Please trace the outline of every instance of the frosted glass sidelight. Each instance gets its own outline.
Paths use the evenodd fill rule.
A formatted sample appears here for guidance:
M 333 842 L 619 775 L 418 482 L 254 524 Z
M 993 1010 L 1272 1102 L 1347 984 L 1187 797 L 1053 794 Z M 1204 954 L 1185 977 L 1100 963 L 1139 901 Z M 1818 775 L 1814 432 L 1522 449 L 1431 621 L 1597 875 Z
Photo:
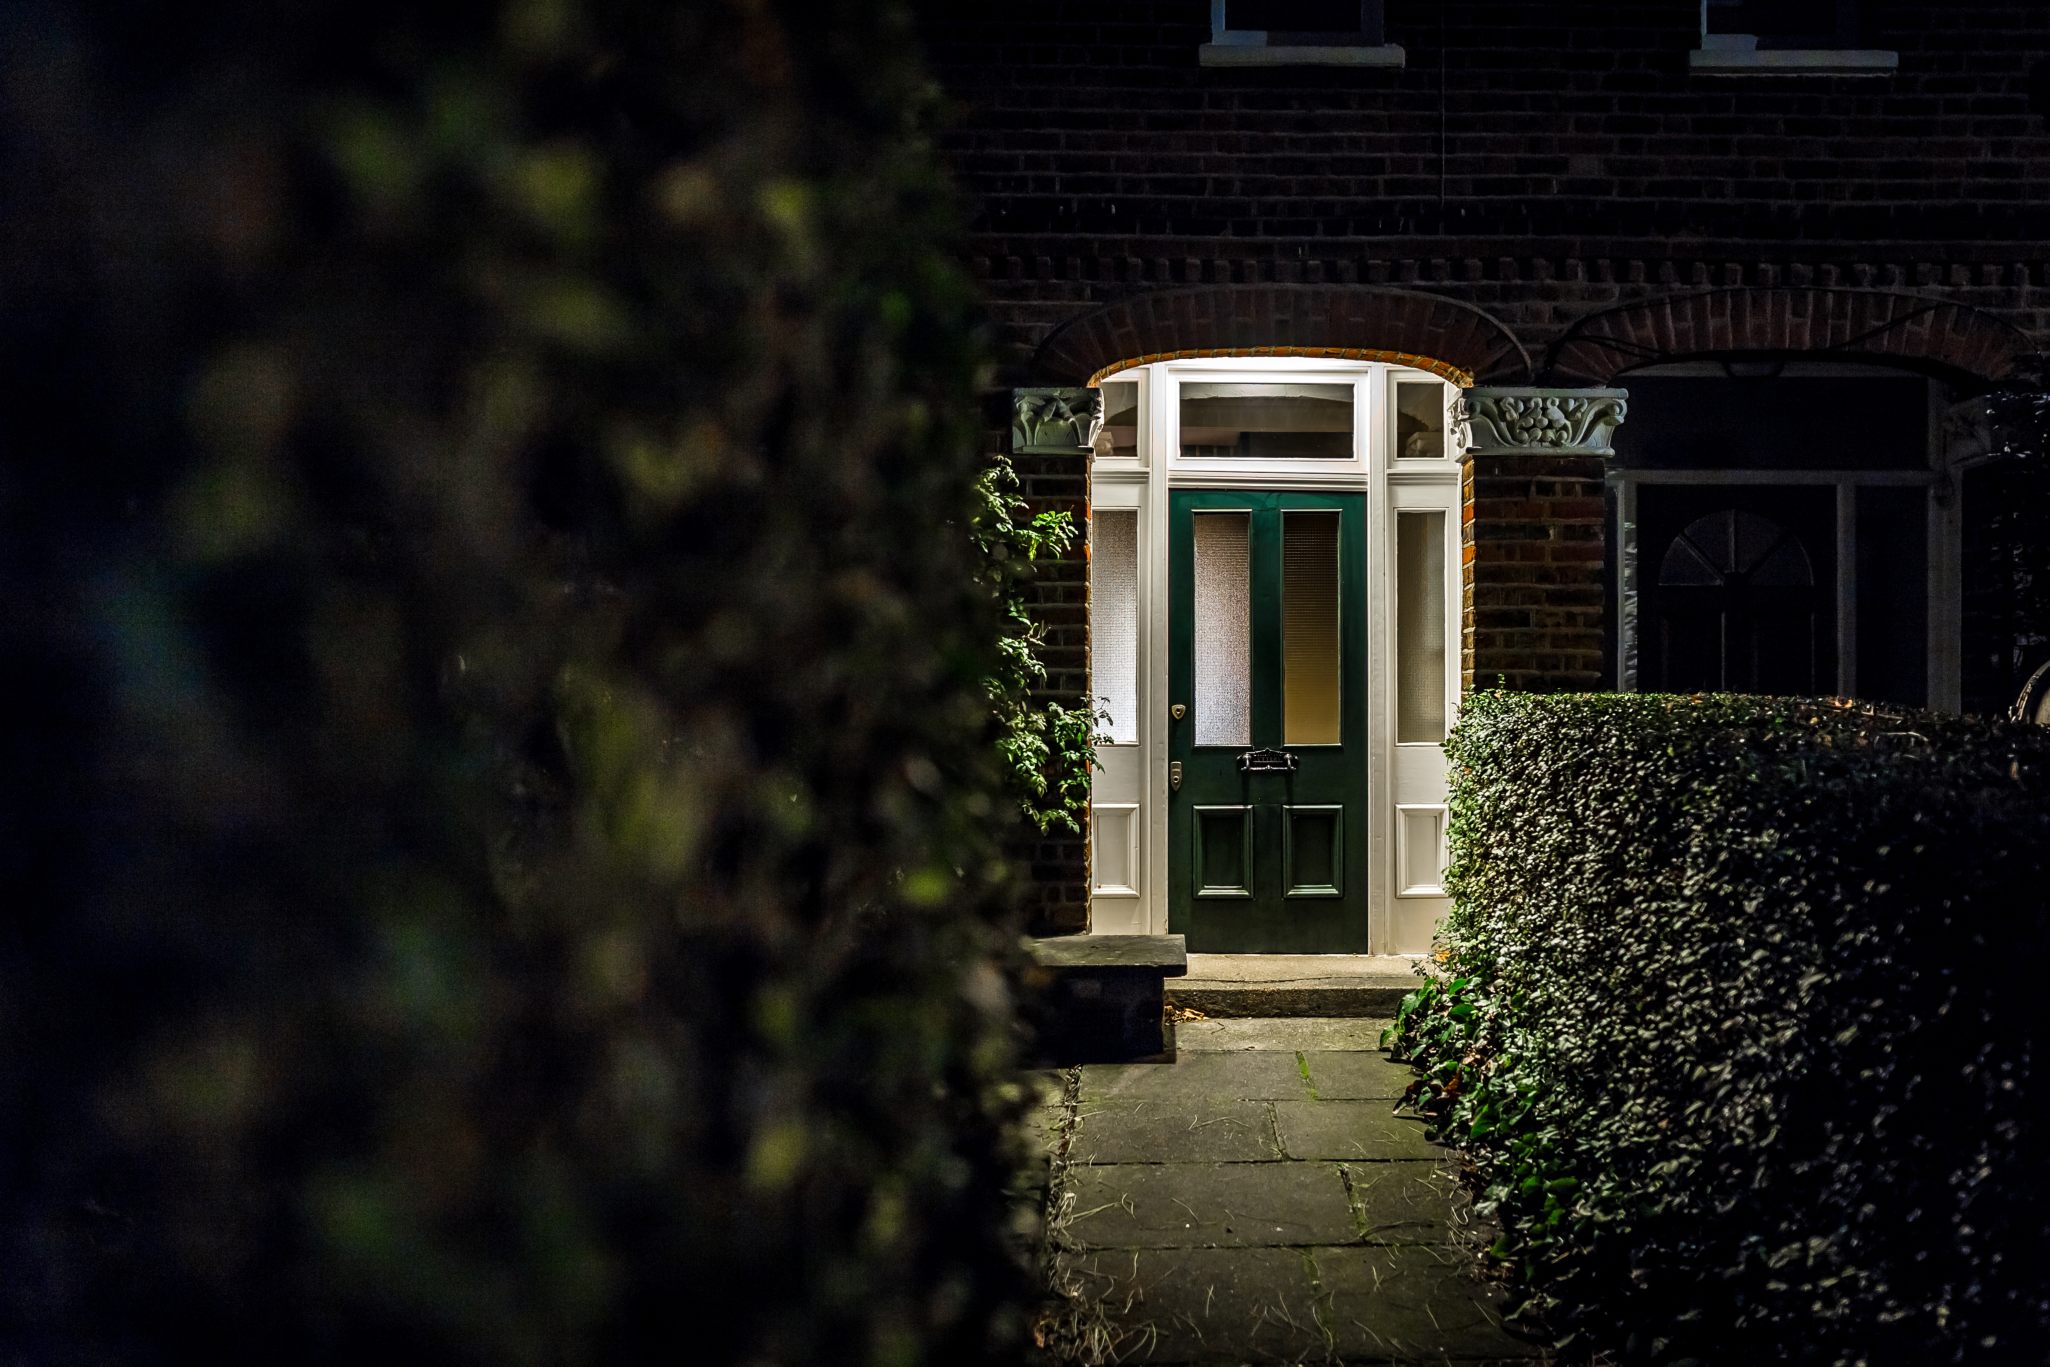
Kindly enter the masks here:
M 1250 746 L 1251 667 L 1250 652 L 1249 514 L 1245 512 L 1201 512 L 1193 514 L 1194 590 L 1194 695 L 1192 702 L 1196 745 Z
M 1092 543 L 1090 551 L 1093 689 L 1110 715 L 1103 729 L 1114 744 L 1139 743 L 1138 702 L 1137 510 L 1127 509 L 1096 509 L 1092 514 Z
M 1396 454 L 1402 458 L 1443 458 L 1446 452 L 1445 425 L 1448 399 L 1446 386 L 1436 381 L 1406 381 L 1396 384 Z
M 1138 385 L 1132 381 L 1108 381 L 1101 385 L 1104 403 L 1104 422 L 1095 443 L 1094 454 L 1097 458 L 1117 458 L 1130 459 L 1138 457 Z
M 1284 745 L 1339 744 L 1340 740 L 1339 570 L 1339 515 L 1334 511 L 1289 511 L 1283 513 L 1283 587 Z
M 1445 515 L 1442 511 L 1401 511 L 1397 513 L 1397 742 L 1442 742 L 1446 730 Z

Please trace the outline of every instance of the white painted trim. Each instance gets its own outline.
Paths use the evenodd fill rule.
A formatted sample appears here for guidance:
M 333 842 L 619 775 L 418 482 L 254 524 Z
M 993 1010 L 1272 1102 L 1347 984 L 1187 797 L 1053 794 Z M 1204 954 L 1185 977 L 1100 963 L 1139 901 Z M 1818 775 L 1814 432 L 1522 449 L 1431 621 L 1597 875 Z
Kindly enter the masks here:
M 1129 812 L 1135 814 L 1127 826 L 1127 867 L 1136 870 L 1140 868 L 1140 838 L 1138 814 L 1144 805 L 1140 802 L 1092 802 L 1092 844 L 1097 843 L 1102 828 L 1094 821 L 1097 812 Z M 1095 883 L 1091 890 L 1092 901 L 1099 898 L 1124 898 L 1139 899 L 1142 895 L 1139 889 L 1128 884 L 1109 884 Z
M 1443 883 L 1444 852 L 1449 816 L 1448 804 L 1439 803 L 1400 803 L 1393 807 L 1393 818 L 1396 837 L 1395 867 L 1393 871 L 1394 897 L 1407 900 L 1427 898 L 1443 899 L 1446 895 Z M 1440 881 L 1435 884 L 1404 885 L 1401 880 L 1408 853 L 1406 825 L 1401 819 L 1403 812 L 1426 811 L 1437 814 L 1439 818 Z
M 1148 750 L 1145 757 L 1146 852 L 1148 887 L 1146 921 L 1152 934 L 1168 933 L 1169 802 L 1168 798 L 1169 714 L 1169 570 L 1170 514 L 1168 491 L 1168 462 L 1163 456 L 1173 435 L 1171 405 L 1161 402 L 1154 372 L 1150 367 L 1142 372 L 1141 411 L 1142 444 L 1147 445 L 1149 549 L 1141 580 L 1146 587 L 1149 623 L 1144 664 L 1149 713 L 1146 731 Z

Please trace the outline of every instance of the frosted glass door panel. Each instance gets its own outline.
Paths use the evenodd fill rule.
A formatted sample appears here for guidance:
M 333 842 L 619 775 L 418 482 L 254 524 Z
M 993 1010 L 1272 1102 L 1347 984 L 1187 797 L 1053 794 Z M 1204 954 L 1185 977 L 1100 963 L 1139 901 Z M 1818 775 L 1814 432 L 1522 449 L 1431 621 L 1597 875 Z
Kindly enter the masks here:
M 1194 596 L 1192 717 L 1197 745 L 1250 746 L 1251 724 L 1250 596 L 1248 543 L 1251 517 L 1247 512 L 1200 512 L 1193 515 Z
M 1090 549 L 1093 688 L 1110 717 L 1102 728 L 1114 744 L 1135 744 L 1139 742 L 1138 703 L 1137 511 L 1130 509 L 1096 509 L 1092 515 L 1092 545 Z
M 1446 682 L 1445 514 L 1441 511 L 1403 511 L 1397 513 L 1397 741 L 1438 743 L 1444 740 L 1446 724 Z
M 1340 742 L 1339 561 L 1339 514 L 1334 511 L 1292 511 L 1283 513 L 1283 595 L 1284 745 L 1336 744 Z

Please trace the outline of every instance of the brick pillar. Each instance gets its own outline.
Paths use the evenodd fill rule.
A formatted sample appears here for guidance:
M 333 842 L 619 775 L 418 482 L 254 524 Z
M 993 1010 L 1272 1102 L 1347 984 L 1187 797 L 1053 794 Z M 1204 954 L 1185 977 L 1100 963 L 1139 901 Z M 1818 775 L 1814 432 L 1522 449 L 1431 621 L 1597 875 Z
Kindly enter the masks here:
M 1533 691 L 1590 691 L 1604 686 L 1604 542 L 1603 461 L 1614 453 L 1609 439 L 1626 414 L 1627 391 L 1611 389 L 1474 388 L 1455 400 L 1454 418 L 1462 462 L 1462 691 L 1497 686 Z
M 1036 388 L 1012 391 L 1010 453 L 1031 512 L 1066 511 L 1073 517 L 1080 534 L 1062 559 L 1039 561 L 1031 592 L 1031 615 L 1048 629 L 1040 656 L 1049 674 L 1037 696 L 1073 706 L 1090 692 L 1088 598 L 1088 480 L 1094 441 L 1103 421 L 1101 390 L 1090 388 Z M 1088 831 L 1076 835 L 1057 831 L 1041 837 L 1026 825 L 1007 850 L 1016 866 L 1030 870 L 1029 929 L 1037 935 L 1088 929 L 1090 877 Z

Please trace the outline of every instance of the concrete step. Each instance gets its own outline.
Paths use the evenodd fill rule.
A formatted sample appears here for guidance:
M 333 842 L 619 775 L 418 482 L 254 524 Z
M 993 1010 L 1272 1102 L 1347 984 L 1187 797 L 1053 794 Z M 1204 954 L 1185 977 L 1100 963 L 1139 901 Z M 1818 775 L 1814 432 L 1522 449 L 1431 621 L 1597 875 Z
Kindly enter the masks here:
M 1406 956 L 1357 955 L 1213 954 L 1189 953 L 1186 975 L 1165 983 L 1167 1005 L 1193 1010 L 1209 1017 L 1391 1017 L 1404 997 L 1421 983 L 1415 969 L 1420 960 Z

